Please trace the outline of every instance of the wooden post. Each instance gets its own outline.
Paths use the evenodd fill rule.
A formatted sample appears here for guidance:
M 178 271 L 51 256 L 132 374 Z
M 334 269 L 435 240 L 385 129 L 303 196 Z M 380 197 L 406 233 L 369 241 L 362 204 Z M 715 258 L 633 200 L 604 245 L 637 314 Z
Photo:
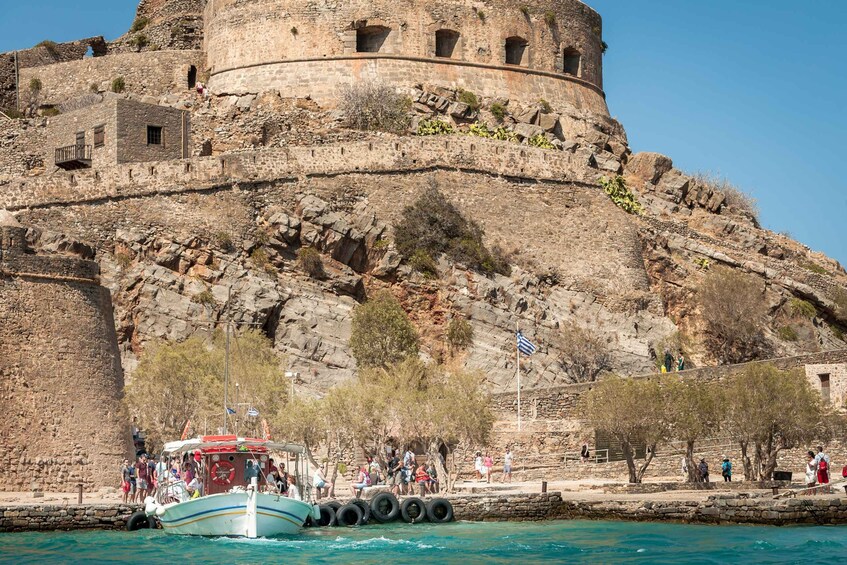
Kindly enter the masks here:
M 82 504 L 83 500 L 83 484 L 79 482 L 78 487 L 78 504 Z
M 546 480 L 542 480 L 541 485 L 541 493 L 547 493 L 547 484 L 548 484 Z

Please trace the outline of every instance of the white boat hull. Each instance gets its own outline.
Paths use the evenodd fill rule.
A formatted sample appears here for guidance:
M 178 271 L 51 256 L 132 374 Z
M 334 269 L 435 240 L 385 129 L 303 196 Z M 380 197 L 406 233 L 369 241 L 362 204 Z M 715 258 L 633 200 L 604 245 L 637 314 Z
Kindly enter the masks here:
M 247 492 L 236 492 L 211 495 L 177 503 L 170 504 L 156 508 L 155 513 L 166 533 L 181 535 L 266 537 L 298 533 L 309 515 L 313 510 L 313 505 L 283 496 L 261 493 L 256 494 L 255 529 L 253 525 L 253 515 L 249 511 L 250 502 Z

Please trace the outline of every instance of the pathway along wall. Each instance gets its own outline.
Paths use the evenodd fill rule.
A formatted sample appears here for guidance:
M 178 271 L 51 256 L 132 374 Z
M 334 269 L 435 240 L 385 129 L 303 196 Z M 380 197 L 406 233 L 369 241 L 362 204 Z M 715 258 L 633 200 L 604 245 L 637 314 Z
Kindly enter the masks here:
M 335 4 L 331 7 L 285 0 L 209 0 L 205 14 L 205 47 L 211 72 L 211 87 L 214 93 L 253 93 L 278 88 L 284 95 L 310 96 L 329 103 L 338 96 L 339 87 L 361 80 L 381 81 L 394 86 L 441 85 L 474 91 L 478 95 L 508 98 L 526 103 L 536 103 L 542 97 L 552 104 L 569 103 L 602 114 L 608 114 L 602 90 L 602 21 L 598 14 L 577 0 L 534 0 L 522 5 L 504 0 L 470 3 L 454 1 L 427 3 L 408 0 L 397 2 L 354 1 Z
M 26 251 L 23 242 L 25 230 L 18 226 L 0 224 L 0 391 L 0 450 L 5 461 L 0 467 L 0 491 L 70 491 L 82 483 L 87 490 L 116 485 L 121 461 L 132 453 L 129 429 L 121 415 L 123 380 L 109 291 L 98 283 L 98 263 L 71 257 L 34 255 Z

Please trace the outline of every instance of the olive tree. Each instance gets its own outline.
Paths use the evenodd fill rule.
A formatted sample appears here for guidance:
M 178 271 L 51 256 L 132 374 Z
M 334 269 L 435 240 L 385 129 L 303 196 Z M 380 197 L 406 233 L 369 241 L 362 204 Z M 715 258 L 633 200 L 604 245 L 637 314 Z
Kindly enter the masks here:
M 351 330 L 350 347 L 359 368 L 382 367 L 401 362 L 408 357 L 418 356 L 418 334 L 398 301 L 387 291 L 380 291 L 366 302 L 356 307 L 354 311 Z
M 688 472 L 688 482 L 696 482 L 696 465 L 694 459 L 694 448 L 697 441 L 711 436 L 718 431 L 721 421 L 721 397 L 716 386 L 697 379 L 688 379 L 684 380 L 669 381 L 668 391 L 669 397 L 668 417 L 671 424 L 671 436 L 686 443 L 686 457 Z
M 669 377 L 634 378 L 621 378 L 617 376 L 611 376 L 603 379 L 583 397 L 581 408 L 583 416 L 596 431 L 604 432 L 620 443 L 628 469 L 630 483 L 640 483 L 655 454 L 660 443 L 668 440 L 671 434 Z M 647 449 L 646 457 L 641 465 L 637 466 L 635 460 L 636 447 L 645 445 Z
M 817 440 L 826 439 L 831 433 L 831 427 L 836 418 L 823 406 L 820 396 L 813 390 L 800 370 L 783 371 L 770 364 L 754 364 L 730 378 L 724 389 L 723 403 L 726 419 L 726 427 L 741 448 L 745 480 L 769 480 L 777 465 L 780 452 Z

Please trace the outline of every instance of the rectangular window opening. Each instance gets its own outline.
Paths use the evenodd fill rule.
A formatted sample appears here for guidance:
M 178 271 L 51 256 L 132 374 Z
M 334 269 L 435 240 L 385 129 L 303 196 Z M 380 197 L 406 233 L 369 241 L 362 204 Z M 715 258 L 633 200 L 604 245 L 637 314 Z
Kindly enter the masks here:
M 105 127 L 101 125 L 94 128 L 94 147 L 99 148 L 104 147 L 105 143 Z
M 821 397 L 824 402 L 828 403 L 831 401 L 830 390 L 830 374 L 819 374 L 818 377 L 820 382 L 821 392 Z
M 159 126 L 147 126 L 147 145 L 162 145 L 163 139 L 163 128 Z

